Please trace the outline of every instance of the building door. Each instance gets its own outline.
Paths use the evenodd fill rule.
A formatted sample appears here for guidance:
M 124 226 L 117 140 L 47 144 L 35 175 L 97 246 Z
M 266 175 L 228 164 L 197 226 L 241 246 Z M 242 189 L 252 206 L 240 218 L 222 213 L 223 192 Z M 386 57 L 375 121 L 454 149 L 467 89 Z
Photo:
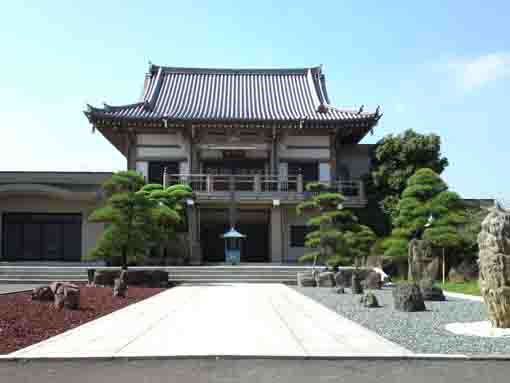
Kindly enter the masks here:
M 4 213 L 3 218 L 2 242 L 3 246 L 2 252 L 4 260 L 13 261 L 81 261 L 81 241 L 82 219 L 81 214 L 52 214 L 30 213 Z
M 163 174 L 166 167 L 168 174 L 172 174 L 174 175 L 179 173 L 179 162 L 159 161 L 149 161 L 148 176 L 148 183 L 163 184 Z

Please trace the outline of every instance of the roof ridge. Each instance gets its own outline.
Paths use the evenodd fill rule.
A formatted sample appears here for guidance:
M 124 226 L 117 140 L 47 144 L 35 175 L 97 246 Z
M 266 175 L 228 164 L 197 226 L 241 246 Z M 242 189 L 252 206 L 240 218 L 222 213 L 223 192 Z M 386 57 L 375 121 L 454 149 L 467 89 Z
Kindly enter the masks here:
M 186 67 L 160 66 L 155 64 L 151 64 L 150 69 L 151 73 L 157 72 L 160 68 L 166 73 L 205 73 L 244 74 L 251 74 L 249 73 L 258 74 L 306 74 L 308 70 L 320 71 L 320 66 L 315 66 L 295 68 L 271 67 L 247 67 L 243 68 L 197 67 Z

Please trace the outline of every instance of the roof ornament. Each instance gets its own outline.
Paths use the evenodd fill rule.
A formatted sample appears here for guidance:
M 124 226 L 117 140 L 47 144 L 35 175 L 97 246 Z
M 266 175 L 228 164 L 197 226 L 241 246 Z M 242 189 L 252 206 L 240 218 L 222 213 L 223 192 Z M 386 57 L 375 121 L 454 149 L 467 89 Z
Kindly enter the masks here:
M 361 105 L 358 111 L 358 114 L 361 114 L 362 113 L 364 109 L 364 105 Z
M 380 105 L 378 105 L 375 112 L 376 116 L 379 116 L 380 114 Z M 382 114 L 381 115 L 382 117 Z
M 326 104 L 322 103 L 318 106 L 317 111 L 317 112 L 322 113 L 328 113 L 328 108 Z

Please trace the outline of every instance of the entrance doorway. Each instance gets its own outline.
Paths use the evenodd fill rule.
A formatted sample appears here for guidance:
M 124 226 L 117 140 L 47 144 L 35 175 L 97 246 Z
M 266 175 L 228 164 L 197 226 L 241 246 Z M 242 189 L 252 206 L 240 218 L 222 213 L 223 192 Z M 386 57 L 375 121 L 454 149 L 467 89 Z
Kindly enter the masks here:
M 270 261 L 269 252 L 269 216 L 268 211 L 264 210 L 251 211 L 241 210 L 238 213 L 239 220 L 236 229 L 247 237 L 241 241 L 242 245 L 241 252 L 241 262 L 265 263 Z M 204 262 L 207 263 L 221 263 L 225 262 L 225 244 L 221 236 L 230 229 L 228 222 L 228 217 L 227 210 L 221 209 L 201 209 L 200 235 L 200 239 Z

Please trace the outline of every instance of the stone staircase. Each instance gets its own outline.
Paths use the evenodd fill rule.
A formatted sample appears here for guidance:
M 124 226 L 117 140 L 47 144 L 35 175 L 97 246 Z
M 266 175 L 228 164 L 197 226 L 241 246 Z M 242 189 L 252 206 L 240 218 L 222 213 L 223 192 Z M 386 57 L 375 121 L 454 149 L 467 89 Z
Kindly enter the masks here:
M 164 266 L 130 267 L 134 270 L 153 269 L 163 269 L 169 272 L 169 281 L 180 283 L 195 284 L 218 283 L 277 283 L 296 284 L 296 274 L 302 271 L 311 270 L 311 266 L 276 265 L 240 265 L 236 266 L 217 265 L 213 266 Z M 58 280 L 63 280 L 73 282 L 87 282 L 87 269 L 91 268 L 102 269 L 118 269 L 113 267 L 106 267 L 97 265 L 69 264 L 36 264 L 0 263 L 0 284 L 16 283 L 21 284 L 43 284 Z

